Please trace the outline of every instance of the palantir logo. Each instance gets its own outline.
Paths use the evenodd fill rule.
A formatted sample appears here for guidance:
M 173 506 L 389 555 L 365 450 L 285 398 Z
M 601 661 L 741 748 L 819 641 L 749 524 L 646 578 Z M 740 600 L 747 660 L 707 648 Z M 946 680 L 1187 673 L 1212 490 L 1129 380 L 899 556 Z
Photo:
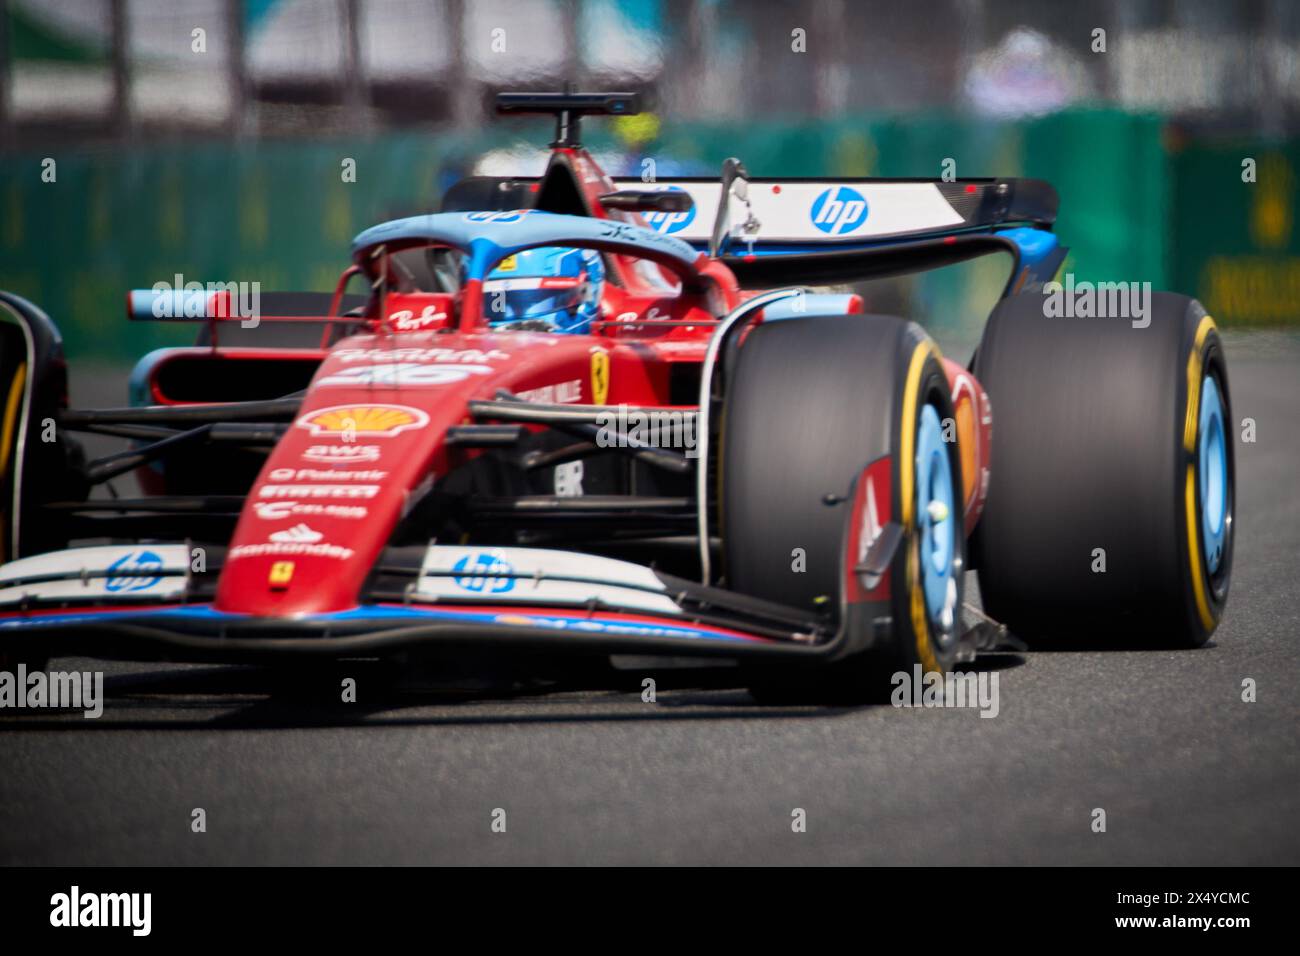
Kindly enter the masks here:
M 500 594 L 511 591 L 515 584 L 515 578 L 504 576 L 514 574 L 514 568 L 509 563 L 490 553 L 481 553 L 475 556 L 467 555 L 459 560 L 452 568 L 458 574 L 453 579 L 458 587 L 464 590 L 476 593 Z
M 687 228 L 694 220 L 696 213 L 694 203 L 690 208 L 683 212 L 646 212 L 644 217 L 648 225 L 656 231 L 663 234 L 672 234 Z M 656 191 L 669 191 L 684 192 L 681 186 L 668 186 Z
M 157 584 L 161 577 L 157 572 L 163 568 L 163 559 L 155 552 L 145 550 L 138 552 L 129 552 L 109 565 L 107 570 L 111 572 L 105 584 L 106 590 L 113 593 L 146 590 Z
M 833 235 L 841 235 L 855 231 L 866 221 L 868 214 L 868 205 L 864 197 L 856 190 L 847 186 L 829 187 L 819 195 L 812 206 L 810 212 L 813 225 L 821 231 Z

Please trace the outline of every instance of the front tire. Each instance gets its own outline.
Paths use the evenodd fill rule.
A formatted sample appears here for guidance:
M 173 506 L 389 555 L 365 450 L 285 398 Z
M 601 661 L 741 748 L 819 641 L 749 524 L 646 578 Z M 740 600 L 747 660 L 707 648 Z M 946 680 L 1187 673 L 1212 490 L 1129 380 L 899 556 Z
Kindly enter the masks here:
M 839 626 L 854 623 L 842 657 L 830 664 L 754 672 L 751 684 L 759 699 L 856 701 L 883 698 L 896 671 L 946 671 L 956 662 L 965 559 L 963 491 L 949 388 L 937 349 L 916 324 L 890 317 L 853 315 L 767 322 L 750 330 L 739 350 L 723 409 L 720 460 L 720 525 L 728 588 L 810 611 L 840 615 Z M 855 581 L 846 579 L 845 552 L 867 521 L 862 505 L 869 491 L 872 528 L 896 523 L 904 532 L 886 575 L 861 602 L 854 603 Z
M 81 444 L 53 425 L 66 401 L 66 373 L 59 334 L 52 321 L 32 303 L 0 290 L 0 563 L 67 546 L 66 523 L 43 508 L 50 501 L 83 501 L 87 495 Z

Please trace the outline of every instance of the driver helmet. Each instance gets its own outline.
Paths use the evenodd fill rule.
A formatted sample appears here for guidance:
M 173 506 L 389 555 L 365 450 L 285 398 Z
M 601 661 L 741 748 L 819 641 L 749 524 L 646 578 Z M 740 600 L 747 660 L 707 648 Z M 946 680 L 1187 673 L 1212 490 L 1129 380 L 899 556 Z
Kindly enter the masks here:
M 518 326 L 567 333 L 587 333 L 594 318 L 598 315 L 604 276 L 604 267 L 599 253 L 594 250 L 559 247 L 541 247 L 521 251 L 502 260 L 486 277 L 483 287 L 485 313 L 491 327 Z

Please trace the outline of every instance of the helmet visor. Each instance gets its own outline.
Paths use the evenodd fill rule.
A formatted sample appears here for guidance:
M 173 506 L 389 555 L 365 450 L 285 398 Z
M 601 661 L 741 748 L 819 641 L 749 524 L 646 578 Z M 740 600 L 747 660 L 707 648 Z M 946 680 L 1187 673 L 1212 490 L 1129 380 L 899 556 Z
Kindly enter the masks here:
M 542 319 L 578 307 L 582 302 L 585 277 L 560 277 L 528 277 L 486 280 L 483 285 L 486 313 L 490 322 Z

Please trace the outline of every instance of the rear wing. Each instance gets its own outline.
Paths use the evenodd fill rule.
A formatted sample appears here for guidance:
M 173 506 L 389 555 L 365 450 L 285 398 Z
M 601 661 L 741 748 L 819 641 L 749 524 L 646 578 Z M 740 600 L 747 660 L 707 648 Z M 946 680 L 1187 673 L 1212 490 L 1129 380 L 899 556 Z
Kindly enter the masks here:
M 964 179 L 951 181 L 920 179 L 859 179 L 853 180 L 749 178 L 746 201 L 731 191 L 728 211 L 734 237 L 743 243 L 812 245 L 821 248 L 939 234 L 1015 223 L 1047 228 L 1055 222 L 1059 199 L 1052 185 L 1031 179 Z M 660 182 L 643 188 L 687 191 L 694 201 L 694 209 L 683 213 L 650 213 L 645 216 L 652 227 L 692 243 L 707 243 L 714 227 L 723 184 L 716 179 L 687 178 Z M 735 231 L 750 219 L 756 220 L 752 232 L 736 235 Z M 616 179 L 616 183 L 636 183 L 636 179 Z
M 1016 178 L 942 179 L 799 179 L 737 178 L 744 188 L 728 187 L 726 205 L 722 205 L 723 181 L 713 178 L 684 178 L 648 183 L 629 177 L 613 179 L 619 189 L 685 191 L 693 203 L 686 211 L 641 213 L 650 228 L 707 252 L 719 213 L 726 218 L 718 257 L 748 287 L 803 283 L 839 283 L 934 268 L 997 252 L 1007 252 L 1016 260 L 1008 292 L 1040 285 L 1053 277 L 1067 253 L 1052 232 L 1059 205 L 1057 191 L 1044 180 Z M 530 207 L 539 179 L 472 177 L 455 184 L 444 197 L 443 210 Z
M 1037 287 L 1053 277 L 1067 253 L 1050 231 L 1058 212 L 1058 194 L 1048 182 L 1030 179 L 751 179 L 741 174 L 730 180 L 682 179 L 658 183 L 654 188 L 690 193 L 695 205 L 686 212 L 651 212 L 644 214 L 651 227 L 707 250 L 715 233 L 723 236 L 717 254 L 745 286 L 842 283 L 940 267 L 1001 251 L 1013 257 L 1006 293 Z M 718 231 L 719 215 L 726 217 Z

